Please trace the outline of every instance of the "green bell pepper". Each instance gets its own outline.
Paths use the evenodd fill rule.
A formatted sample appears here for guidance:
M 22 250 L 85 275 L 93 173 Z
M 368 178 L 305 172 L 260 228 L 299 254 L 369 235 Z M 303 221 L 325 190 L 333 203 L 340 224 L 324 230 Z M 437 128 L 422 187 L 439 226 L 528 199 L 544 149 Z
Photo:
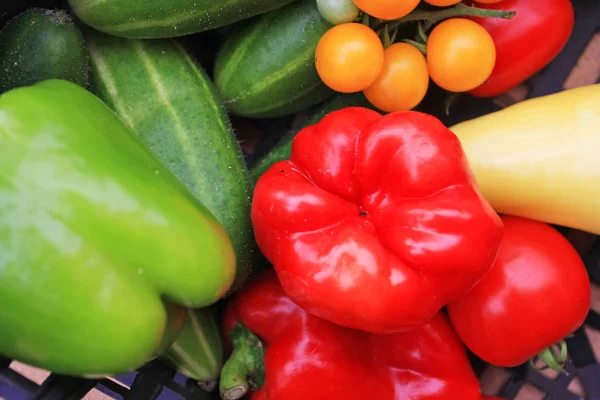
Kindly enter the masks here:
M 48 80 L 32 86 L 11 90 L 0 97 L 0 221 L 0 354 L 59 373 L 80 376 L 105 376 L 129 371 L 160 355 L 176 339 L 185 317 L 185 307 L 203 307 L 213 304 L 225 294 L 233 282 L 235 271 L 235 256 L 226 232 L 208 210 L 155 158 L 150 154 L 102 101 L 78 85 L 62 80 Z

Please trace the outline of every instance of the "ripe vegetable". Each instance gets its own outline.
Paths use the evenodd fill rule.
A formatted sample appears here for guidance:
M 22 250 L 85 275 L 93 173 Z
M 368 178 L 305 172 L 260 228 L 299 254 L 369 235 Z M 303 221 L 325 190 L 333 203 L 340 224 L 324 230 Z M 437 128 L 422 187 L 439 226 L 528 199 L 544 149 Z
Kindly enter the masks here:
M 384 334 L 415 328 L 427 322 L 448 302 L 457 300 L 483 276 L 492 265 L 502 233 L 502 224 L 499 217 L 479 193 L 457 138 L 434 117 L 420 112 L 406 111 L 384 115 L 361 107 L 352 107 L 330 113 L 317 124 L 305 128 L 294 139 L 291 159 L 273 165 L 258 181 L 255 187 L 251 213 L 256 241 L 265 256 L 273 265 L 286 292 L 293 301 L 308 312 L 342 326 Z
M 338 326 L 309 314 L 294 303 L 285 293 L 272 270 L 266 270 L 227 303 L 224 315 L 223 329 L 233 340 L 234 352 L 223 369 L 220 385 L 222 399 L 239 399 L 249 388 L 249 382 L 255 386 L 248 397 L 252 400 L 362 400 L 370 398 L 380 400 L 481 400 L 478 380 L 472 369 L 464 347 L 456 335 L 444 312 L 437 313 L 429 322 L 408 332 L 388 335 L 375 335 Z
M 350 93 L 364 90 L 373 83 L 383 68 L 384 58 L 384 50 L 383 45 L 377 34 L 371 28 L 359 23 L 348 23 L 335 26 L 327 31 L 320 40 L 317 46 L 315 58 L 317 71 L 324 83 L 334 90 L 343 93 Z
M 214 67 L 214 81 L 220 97 L 230 113 L 239 116 L 254 118 L 270 118 L 288 115 L 312 106 L 336 94 L 320 78 L 315 67 L 315 52 L 321 37 L 333 26 L 319 14 L 314 0 L 301 0 L 249 20 L 229 34 L 217 55 Z
M 131 38 L 146 39 L 180 37 L 221 27 L 279 8 L 291 3 L 296 0 L 230 0 L 224 1 L 206 0 L 68 0 L 71 10 L 81 21 L 99 31 L 116 36 Z
M 353 0 L 358 8 L 371 16 L 384 20 L 398 19 L 408 14 L 415 9 L 421 0 Z
M 493 4 L 500 3 L 505 1 L 507 0 L 476 0 L 476 3 L 483 4 Z
M 356 6 L 352 0 L 316 0 L 317 7 L 319 12 L 325 20 L 335 25 L 352 22 L 352 21 L 356 20 L 360 13 L 360 11 Z
M 366 98 L 362 92 L 358 92 L 350 94 L 340 94 L 325 102 L 314 110 L 310 115 L 292 130 L 282 137 L 274 147 L 263 157 L 258 160 L 250 169 L 250 176 L 253 187 L 262 174 L 276 162 L 286 160 L 290 158 L 292 145 L 293 140 L 299 131 L 308 126 L 317 123 L 329 113 L 346 107 L 357 106 L 374 109 L 375 108 Z
M 213 306 L 207 308 L 185 309 L 185 322 L 175 342 L 160 357 L 174 368 L 188 377 L 198 381 L 214 381 L 219 377 L 223 364 L 223 350 L 221 334 L 218 324 L 218 315 Z
M 208 210 L 190 194 L 183 184 L 136 139 L 114 112 L 98 98 L 77 84 L 62 80 L 47 80 L 35 85 L 11 90 L 0 96 L 0 147 L 4 150 L 0 162 L 0 304 L 11 304 L 0 309 L 0 354 L 56 373 L 81 376 L 113 375 L 130 371 L 159 355 L 176 339 L 185 315 L 181 306 L 202 307 L 213 304 L 228 291 L 235 275 L 235 256 L 226 232 Z
M 489 273 L 470 291 L 456 303 L 449 304 L 448 308 L 451 320 L 463 342 L 479 357 L 493 365 L 510 367 L 520 365 L 573 332 L 583 324 L 590 307 L 590 284 L 586 269 L 578 253 L 565 237 L 545 223 L 517 217 L 503 217 L 504 235 L 497 258 Z
M 435 83 L 442 88 L 454 92 L 464 92 L 472 89 L 482 84 L 490 76 L 495 64 L 496 52 L 493 40 L 487 31 L 480 25 L 470 20 L 462 18 L 452 18 L 442 22 L 433 29 L 429 37 L 427 45 L 427 60 L 430 76 Z
M 494 69 L 486 81 L 478 87 L 470 91 L 471 95 L 482 97 L 491 97 L 507 91 L 521 83 L 543 68 L 559 54 L 566 44 L 574 27 L 574 10 L 571 0 L 545 0 L 542 8 L 539 3 L 529 0 L 507 0 L 498 4 L 482 6 L 487 9 L 508 9 L 516 11 L 516 15 L 511 19 L 489 18 L 472 18 L 478 23 L 485 28 L 494 41 L 497 55 Z
M 88 83 L 89 65 L 83 38 L 79 30 L 70 17 L 65 11 L 34 8 L 26 11 L 11 19 L 0 31 L 0 92 L 23 86 L 28 86 L 47 79 L 63 79 L 71 81 L 85 87 Z
M 392 112 L 412 109 L 418 105 L 426 95 L 429 84 L 429 76 L 427 62 L 422 53 L 412 45 L 405 43 L 396 43 L 384 50 L 384 64 L 381 72 L 374 83 L 364 91 L 366 98 L 379 109 L 386 112 Z
M 600 146 L 598 131 L 600 124 L 600 83 L 520 102 L 500 111 L 458 124 L 450 128 L 459 138 L 480 189 L 484 196 L 498 212 L 532 219 L 600 234 L 600 195 L 597 190 L 600 179 L 600 158 L 597 151 Z

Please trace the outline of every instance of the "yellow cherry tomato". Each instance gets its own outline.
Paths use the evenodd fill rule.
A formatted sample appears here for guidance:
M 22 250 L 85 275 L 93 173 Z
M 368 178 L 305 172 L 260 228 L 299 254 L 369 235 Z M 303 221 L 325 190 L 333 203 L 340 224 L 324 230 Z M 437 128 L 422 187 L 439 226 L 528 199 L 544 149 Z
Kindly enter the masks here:
M 442 22 L 434 28 L 429 37 L 427 45 L 427 62 L 431 79 L 441 88 L 454 92 L 464 92 L 475 88 L 484 83 L 491 74 L 496 62 L 496 49 L 492 37 L 482 26 L 472 20 L 461 18 L 453 18 Z
M 315 59 L 317 71 L 322 81 L 333 90 L 343 93 L 350 93 L 362 91 L 373 83 L 379 74 L 383 66 L 384 56 L 384 48 L 379 36 L 370 28 L 365 25 L 357 23 L 345 23 L 333 27 L 324 34 L 317 45 Z
M 461 2 L 461 0 L 423 0 L 427 3 L 434 6 L 444 7 L 453 5 L 457 4 Z
M 361 10 L 373 17 L 385 20 L 398 19 L 408 14 L 415 9 L 420 2 L 420 0 L 353 0 L 356 6 Z
M 412 109 L 422 101 L 428 91 L 429 81 L 428 67 L 425 57 L 416 47 L 406 43 L 396 43 L 387 48 L 384 53 L 384 61 L 383 68 L 379 76 L 371 86 L 362 92 L 372 105 L 385 112 L 393 112 Z

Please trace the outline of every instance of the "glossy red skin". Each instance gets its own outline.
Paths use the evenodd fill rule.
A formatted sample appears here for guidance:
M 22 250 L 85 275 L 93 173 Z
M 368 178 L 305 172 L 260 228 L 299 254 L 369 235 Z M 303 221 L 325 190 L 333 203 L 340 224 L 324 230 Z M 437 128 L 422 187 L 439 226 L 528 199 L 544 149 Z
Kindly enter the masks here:
M 551 226 L 544 223 L 517 217 L 503 217 L 504 227 L 504 238 L 496 261 L 490 272 L 466 295 L 459 301 L 448 306 L 451 319 L 460 337 L 471 351 L 484 360 L 494 365 L 510 367 L 524 363 L 544 349 L 560 341 L 583 324 L 590 307 L 590 282 L 584 265 L 579 255 L 569 241 Z
M 496 46 L 497 54 L 496 65 L 488 81 L 469 93 L 478 97 L 492 97 L 505 92 L 521 83 L 542 69 L 559 54 L 566 44 L 572 32 L 574 23 L 574 11 L 571 0 L 546 0 L 542 1 L 526 0 L 506 0 L 499 3 L 491 4 L 469 3 L 474 6 L 489 9 L 515 10 L 516 14 L 512 19 L 492 18 L 472 18 L 484 27 L 491 35 Z
M 496 255 L 502 233 L 502 221 L 478 191 L 461 146 L 456 136 L 434 117 L 420 112 L 407 111 L 381 115 L 365 108 L 351 107 L 329 114 L 318 123 L 299 132 L 293 143 L 291 160 L 277 163 L 260 178 L 255 188 L 251 214 L 256 240 L 264 255 L 274 266 L 284 289 L 293 301 L 310 313 L 342 326 L 383 334 L 405 331 L 426 323 L 446 304 L 461 297 L 489 270 Z
M 466 352 L 443 311 L 439 313 L 427 324 L 409 332 L 381 336 L 341 327 L 308 314 L 289 299 L 281 287 L 273 270 L 267 270 L 241 290 L 227 306 L 223 321 L 223 331 L 228 332 L 237 322 L 241 322 L 261 339 L 265 347 L 265 362 L 266 380 L 262 388 L 251 394 L 251 400 L 363 400 L 367 399 L 388 400 L 406 399 L 417 400 L 479 400 L 481 396 L 479 384 L 467 357 Z

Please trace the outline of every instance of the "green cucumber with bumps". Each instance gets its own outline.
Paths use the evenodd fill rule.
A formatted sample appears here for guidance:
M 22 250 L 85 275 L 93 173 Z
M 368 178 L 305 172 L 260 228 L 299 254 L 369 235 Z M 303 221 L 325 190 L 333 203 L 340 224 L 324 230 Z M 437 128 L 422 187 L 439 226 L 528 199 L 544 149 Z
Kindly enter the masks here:
M 318 75 L 315 65 L 315 52 L 318 43 L 323 34 L 333 26 L 320 15 L 315 0 L 302 0 L 254 18 L 239 25 L 226 39 L 217 56 L 214 71 L 214 79 L 219 93 L 229 111 L 235 115 L 254 118 L 269 118 L 287 115 L 309 107 L 335 95 L 322 81 Z
M 224 227 L 234 247 L 237 261 L 237 273 L 231 291 L 238 290 L 250 272 L 252 255 L 255 245 L 250 218 L 251 187 L 247 170 L 240 147 L 236 139 L 228 116 L 219 99 L 213 84 L 205 72 L 177 41 L 168 39 L 152 40 L 125 39 L 86 29 L 84 35 L 89 53 L 91 66 L 90 89 L 118 114 L 121 119 L 141 141 L 188 189 L 200 202 L 204 204 Z
M 296 0 L 129 0 L 68 0 L 72 11 L 83 23 L 102 32 L 121 37 L 143 39 L 168 38 L 183 36 L 221 27 L 282 7 Z
M 250 218 L 250 188 L 248 172 L 228 117 L 208 76 L 181 45 L 173 40 L 142 40 L 121 38 L 85 29 L 84 33 L 91 63 L 90 87 L 92 91 L 114 110 L 121 119 L 151 152 L 181 181 L 195 197 L 207 207 L 225 228 L 233 244 L 237 261 L 237 272 L 231 291 L 239 289 L 250 272 L 254 241 Z M 162 358 L 188 377 L 204 382 L 216 380 L 222 365 L 222 346 L 213 308 L 197 310 L 189 309 L 181 333 Z
M 47 79 L 62 79 L 71 81 L 84 87 L 88 84 L 89 64 L 82 34 L 65 11 L 36 8 L 22 12 L 10 20 L 0 32 L 0 92 L 4 92 L 18 87 L 29 86 Z
M 198 381 L 205 385 L 209 385 L 217 380 L 223 365 L 223 348 L 220 329 L 215 308 L 211 307 L 202 309 L 187 309 L 185 323 L 177 339 L 161 357 L 165 361 L 180 372 L 188 377 Z

